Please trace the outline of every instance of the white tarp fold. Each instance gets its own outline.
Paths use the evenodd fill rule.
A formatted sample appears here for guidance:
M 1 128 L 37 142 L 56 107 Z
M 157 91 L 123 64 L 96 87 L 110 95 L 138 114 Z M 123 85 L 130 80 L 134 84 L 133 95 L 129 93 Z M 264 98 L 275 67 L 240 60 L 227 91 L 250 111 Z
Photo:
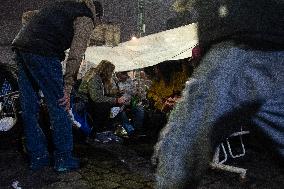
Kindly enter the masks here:
M 197 30 L 197 26 L 194 22 L 193 24 L 188 25 L 173 29 L 150 35 L 122 43 L 115 47 L 108 47 L 104 46 L 94 47 L 88 47 L 85 54 L 85 59 L 92 64 L 96 64 L 105 59 L 110 61 L 116 65 L 116 71 L 124 71 L 137 69 L 154 65 L 167 60 L 174 60 L 183 59 L 191 56 L 191 51 L 194 46 L 198 43 Z

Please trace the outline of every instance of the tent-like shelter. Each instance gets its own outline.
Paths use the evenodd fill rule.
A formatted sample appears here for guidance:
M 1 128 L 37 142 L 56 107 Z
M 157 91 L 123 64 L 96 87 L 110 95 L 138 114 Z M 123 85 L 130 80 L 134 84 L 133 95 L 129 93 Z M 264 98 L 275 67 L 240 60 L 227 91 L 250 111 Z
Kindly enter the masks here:
M 174 60 L 183 59 L 191 56 L 191 51 L 194 46 L 198 43 L 197 30 L 197 24 L 194 23 L 192 24 L 169 30 L 158 33 L 135 39 L 122 43 L 115 47 L 100 46 L 96 47 L 88 47 L 85 54 L 85 60 L 91 64 L 96 64 L 105 59 L 111 61 L 116 67 L 116 71 L 125 71 L 137 69 L 154 65 L 167 60 Z

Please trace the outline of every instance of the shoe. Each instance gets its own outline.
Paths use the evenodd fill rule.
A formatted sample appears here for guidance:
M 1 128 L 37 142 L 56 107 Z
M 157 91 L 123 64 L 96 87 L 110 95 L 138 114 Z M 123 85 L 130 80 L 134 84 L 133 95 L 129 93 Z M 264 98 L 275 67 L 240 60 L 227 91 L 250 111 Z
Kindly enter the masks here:
M 50 165 L 50 160 L 49 156 L 44 156 L 42 157 L 37 157 L 37 158 L 35 157 L 31 158 L 31 162 L 29 167 L 32 171 L 36 171 L 42 169 L 44 167 L 46 167 Z
M 75 170 L 80 168 L 80 164 L 79 159 L 73 157 L 70 157 L 66 158 L 59 158 L 55 160 L 55 165 L 54 167 L 55 171 L 59 172 L 63 172 L 68 171 Z

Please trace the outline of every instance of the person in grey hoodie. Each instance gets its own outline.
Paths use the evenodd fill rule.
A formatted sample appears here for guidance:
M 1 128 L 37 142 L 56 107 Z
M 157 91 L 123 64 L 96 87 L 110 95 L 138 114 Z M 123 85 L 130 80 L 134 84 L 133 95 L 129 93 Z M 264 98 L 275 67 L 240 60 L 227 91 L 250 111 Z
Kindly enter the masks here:
M 214 150 L 221 141 L 245 125 L 251 130 L 261 133 L 263 138 L 271 144 L 272 148 L 283 161 L 284 155 L 284 46 L 284 0 L 235 0 L 231 1 L 221 0 L 195 0 L 195 8 L 198 13 L 198 29 L 199 43 L 206 50 L 199 66 L 194 73 L 192 78 L 188 80 L 186 87 L 183 92 L 182 98 L 171 113 L 167 124 L 160 134 L 153 156 L 153 162 L 157 163 L 156 182 L 156 188 L 163 189 L 172 189 L 193 188 L 197 187 L 199 182 L 212 159 Z

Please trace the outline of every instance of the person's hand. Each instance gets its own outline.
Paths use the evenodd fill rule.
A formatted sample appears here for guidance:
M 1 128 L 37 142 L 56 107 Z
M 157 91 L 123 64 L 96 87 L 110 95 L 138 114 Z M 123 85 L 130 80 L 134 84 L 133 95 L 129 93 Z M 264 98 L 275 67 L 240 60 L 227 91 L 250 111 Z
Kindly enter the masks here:
M 181 98 L 181 96 L 180 95 L 176 95 L 172 98 L 175 102 L 175 103 L 179 101 Z
M 173 107 L 176 102 L 174 98 L 170 97 L 166 100 L 165 105 L 169 107 Z
M 162 109 L 162 112 L 166 112 L 164 113 L 171 111 L 173 108 L 176 102 L 174 98 L 170 97 L 165 100 L 167 101 L 164 101 Z
M 117 103 L 120 104 L 124 104 L 126 100 L 125 101 L 125 97 L 121 96 L 123 97 L 119 97 L 117 100 Z
M 63 98 L 59 99 L 59 105 L 61 106 L 65 106 L 65 110 L 68 111 L 70 110 L 70 92 L 68 90 L 64 90 L 64 94 Z

